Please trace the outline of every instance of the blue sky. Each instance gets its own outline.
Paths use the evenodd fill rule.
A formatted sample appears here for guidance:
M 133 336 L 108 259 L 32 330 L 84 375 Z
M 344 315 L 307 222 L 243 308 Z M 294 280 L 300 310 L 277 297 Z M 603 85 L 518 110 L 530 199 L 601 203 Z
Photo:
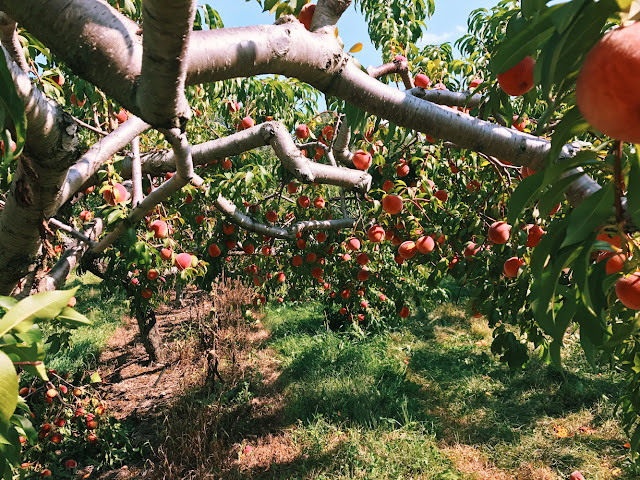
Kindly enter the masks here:
M 436 0 L 436 10 L 434 15 L 427 23 L 427 29 L 423 37 L 424 44 L 436 44 L 448 41 L 452 43 L 466 32 L 468 14 L 473 10 L 479 8 L 489 8 L 497 4 L 498 0 Z M 374 48 L 368 39 L 366 21 L 353 4 L 342 17 L 338 24 L 339 34 L 343 41 L 347 50 L 357 42 L 363 43 L 363 49 L 354 55 L 364 67 L 381 64 L 381 55 Z M 208 0 L 209 4 L 218 11 L 226 27 L 243 26 L 259 24 L 269 24 L 274 22 L 275 17 L 263 12 L 256 0 Z

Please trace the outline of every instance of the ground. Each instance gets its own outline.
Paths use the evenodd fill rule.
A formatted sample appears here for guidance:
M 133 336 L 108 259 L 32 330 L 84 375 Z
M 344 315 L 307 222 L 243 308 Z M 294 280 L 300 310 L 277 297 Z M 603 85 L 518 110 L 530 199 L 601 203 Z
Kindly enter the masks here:
M 126 469 L 111 470 L 101 478 L 182 478 L 261 479 L 312 478 L 561 479 L 577 468 L 589 479 L 632 478 L 627 460 L 624 435 L 611 413 L 620 381 L 613 375 L 587 371 L 572 338 L 568 338 L 567 372 L 563 375 L 537 360 L 523 372 L 511 372 L 490 354 L 491 332 L 484 320 L 470 319 L 455 304 L 437 307 L 428 315 L 378 333 L 328 331 L 319 305 L 298 304 L 270 307 L 247 320 L 239 314 L 216 330 L 219 379 L 207 379 L 206 359 L 199 341 L 198 325 L 208 321 L 213 299 L 198 292 L 190 292 L 183 307 L 162 306 L 157 317 L 166 346 L 164 363 L 150 364 L 139 342 L 135 321 L 128 319 L 113 333 L 99 359 L 103 395 L 113 416 L 135 426 L 134 442 L 148 446 L 152 463 L 131 462 Z

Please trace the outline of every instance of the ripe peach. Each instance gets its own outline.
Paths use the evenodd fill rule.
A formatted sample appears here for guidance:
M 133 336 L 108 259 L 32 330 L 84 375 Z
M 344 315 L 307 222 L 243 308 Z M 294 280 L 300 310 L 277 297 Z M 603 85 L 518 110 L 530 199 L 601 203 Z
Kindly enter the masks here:
M 448 199 L 448 195 L 446 191 L 442 190 L 439 190 L 434 193 L 434 195 L 435 197 L 443 202 L 444 202 Z
M 309 208 L 311 203 L 309 197 L 308 197 L 304 195 L 298 198 L 298 205 L 302 208 Z
M 615 253 L 608 259 L 605 268 L 607 274 L 609 275 L 620 272 L 623 270 L 626 259 L 626 255 L 622 253 Z
M 359 265 L 363 266 L 369 263 L 369 258 L 367 254 L 363 252 L 360 252 L 356 257 L 356 261 Z
M 147 288 L 146 288 L 141 291 L 141 296 L 146 299 L 152 298 L 151 297 L 153 293 L 151 289 Z
M 160 255 L 161 259 L 166 261 L 171 259 L 173 253 L 171 249 L 167 248 L 163 248 L 162 250 L 161 248 Z
M 308 254 L 307 255 L 306 259 L 307 263 L 314 263 L 317 259 L 317 255 L 313 252 L 312 252 Z
M 157 269 L 153 269 L 153 268 L 149 270 L 147 274 L 147 278 L 152 281 L 157 279 L 159 277 L 159 273 Z
M 503 270 L 504 275 L 510 278 L 515 278 L 517 275 L 520 268 L 525 262 L 519 258 L 514 256 L 510 258 L 504 263 Z
M 363 268 L 363 269 L 360 270 L 357 275 L 358 280 L 362 282 L 367 281 L 369 278 L 369 271 Z
M 177 268 L 181 271 L 185 269 L 190 267 L 192 263 L 192 258 L 191 254 L 187 253 L 179 253 L 175 258 L 174 263 Z
M 512 96 L 519 96 L 523 95 L 532 89 L 534 85 L 533 71 L 534 69 L 535 61 L 532 57 L 527 56 L 516 65 L 505 72 L 497 74 L 497 79 L 498 83 L 504 92 Z
M 307 244 L 305 240 L 301 238 L 299 239 L 298 239 L 296 244 L 298 249 L 303 250 L 306 248 Z
M 325 200 L 321 197 L 318 197 L 314 199 L 314 207 L 317 208 L 324 208 L 325 204 Z
M 82 107 L 85 103 L 86 102 L 86 98 L 82 100 L 81 101 L 77 99 L 76 95 L 72 93 L 70 98 L 71 104 L 78 107 Z
M 421 236 L 416 241 L 416 245 L 417 249 L 420 253 L 427 254 L 434 250 L 435 242 L 433 238 L 429 236 Z
M 297 192 L 298 188 L 295 182 L 291 182 L 287 184 L 287 191 L 289 194 L 293 194 Z
M 410 174 L 410 166 L 405 163 L 400 163 L 396 168 L 396 174 L 400 177 L 404 177 Z
M 363 150 L 357 150 L 353 155 L 352 161 L 354 165 L 357 169 L 365 171 L 369 169 L 372 163 L 372 159 L 371 154 Z
M 323 271 L 320 267 L 315 267 L 317 268 L 313 268 L 311 273 L 314 278 L 321 278 Z
M 232 224 L 223 224 L 223 233 L 226 235 L 231 235 L 233 234 L 235 230 L 235 226 Z
M 480 247 L 476 247 L 476 243 L 470 242 L 465 248 L 463 254 L 464 252 L 464 257 L 467 259 L 471 259 L 480 249 Z
M 476 89 L 482 82 L 482 79 L 476 77 L 470 82 L 469 87 L 470 90 Z
M 312 19 L 315 11 L 316 5 L 310 3 L 304 5 L 300 11 L 298 16 L 298 20 L 304 25 L 306 29 L 310 31 Z
M 521 132 L 523 132 L 525 128 L 527 123 L 526 119 L 518 116 L 519 115 L 515 115 L 514 114 L 513 119 L 512 127 Z M 517 123 L 519 118 L 521 119 L 520 123 Z
M 535 171 L 525 166 L 526 167 L 522 167 L 521 171 L 521 175 L 523 179 L 536 173 Z
M 308 126 L 305 124 L 301 124 L 296 127 L 295 132 L 297 138 L 301 139 L 305 139 L 309 137 L 310 133 Z
M 424 74 L 421 73 L 415 76 L 414 83 L 416 87 L 426 88 L 430 88 L 431 82 L 428 76 Z
M 67 306 L 72 307 L 72 308 L 76 306 L 77 300 L 75 296 L 72 296 L 69 300 Z
M 505 222 L 501 221 L 498 221 L 493 223 L 490 227 L 488 232 L 488 236 L 489 240 L 496 244 L 503 244 L 508 241 L 510 236 L 511 226 Z
M 343 289 L 341 293 L 341 297 L 344 299 L 346 299 L 350 298 L 351 293 L 349 289 Z
M 339 313 L 342 315 L 346 315 L 347 311 L 345 307 L 341 307 L 343 308 L 340 308 Z
M 367 231 L 367 235 L 368 239 L 372 242 L 378 243 L 383 241 L 385 234 L 385 232 L 382 226 L 378 225 L 374 225 Z
M 286 279 L 286 277 L 284 273 L 283 272 L 279 272 L 276 277 L 278 283 L 284 283 Z
M 316 233 L 315 237 L 318 242 L 321 243 L 325 242 L 327 239 L 327 235 L 323 232 L 319 232 L 317 233 Z
M 388 213 L 393 215 L 398 214 L 403 210 L 403 200 L 400 196 L 396 195 L 385 195 L 382 200 L 382 206 L 384 210 Z
M 399 246 L 398 252 L 401 257 L 405 259 L 409 259 L 413 257 L 418 252 L 415 242 L 411 241 L 405 241 Z
M 292 265 L 296 267 L 302 265 L 303 261 L 302 257 L 298 255 L 294 255 L 292 258 Z
M 527 231 L 527 236 L 526 247 L 532 248 L 538 245 L 541 240 L 542 234 L 543 236 L 545 232 L 541 227 L 537 225 L 529 225 Z
M 119 183 L 115 183 L 113 186 L 103 191 L 103 197 L 107 203 L 113 206 L 119 203 L 126 201 L 128 192 L 124 186 Z
M 166 222 L 162 220 L 155 220 L 149 224 L 148 230 L 154 232 L 154 238 L 158 239 L 167 237 L 168 231 L 168 226 Z
M 272 210 L 269 210 L 266 214 L 266 218 L 268 222 L 274 223 L 277 221 L 278 217 L 276 212 Z
M 71 459 L 67 460 L 66 460 L 64 464 L 65 468 L 70 469 L 74 469 L 77 467 L 77 463 L 75 460 Z
M 255 124 L 255 122 L 251 117 L 247 116 L 243 118 L 240 125 L 241 129 L 247 129 L 253 127 Z
M 121 124 L 128 120 L 129 116 L 127 111 L 121 108 L 119 112 L 115 116 L 115 117 L 119 124 Z
M 622 277 L 616 282 L 615 287 L 616 294 L 619 300 L 628 308 L 634 310 L 640 310 L 640 270 L 639 270 L 626 277 Z
M 576 82 L 576 99 L 579 110 L 591 125 L 606 135 L 624 142 L 640 143 L 640 93 L 636 87 L 637 79 L 640 74 L 640 53 L 636 47 L 640 41 L 640 23 L 636 22 L 631 25 L 611 30 L 597 42 L 587 55 Z
M 405 306 L 400 310 L 399 315 L 402 318 L 406 318 L 409 316 L 410 312 L 408 307 L 406 306 Z
M 245 243 L 247 244 L 243 245 L 243 251 L 246 253 L 244 254 L 252 255 L 255 251 L 255 246 L 251 243 Z

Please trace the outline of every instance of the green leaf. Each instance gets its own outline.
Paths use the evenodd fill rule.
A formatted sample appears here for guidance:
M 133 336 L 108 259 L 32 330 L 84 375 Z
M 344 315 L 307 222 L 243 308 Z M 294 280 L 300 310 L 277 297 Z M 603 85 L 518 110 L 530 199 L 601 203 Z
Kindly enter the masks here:
M 15 368 L 11 360 L 4 352 L 0 350 L 0 426 L 2 430 L 6 430 L 6 426 L 9 422 L 16 408 L 18 399 L 18 380 Z
M 630 166 L 629 181 L 627 201 L 627 207 L 633 221 L 636 226 L 640 225 L 640 144 L 635 144 L 635 152 L 629 155 L 629 162 Z
M 15 298 L 3 296 L 0 296 L 0 307 L 5 309 L 6 310 L 10 309 L 12 307 L 18 303 L 18 302 Z
M 90 377 L 90 382 L 93 383 L 101 383 L 102 381 L 101 377 L 97 371 L 95 371 Z
M 544 176 L 543 172 L 539 172 L 526 178 L 517 186 L 509 200 L 509 212 L 507 222 L 513 225 L 521 216 L 522 211 L 533 201 L 539 196 L 543 186 Z
M 78 312 L 73 308 L 66 306 L 62 311 L 56 318 L 56 319 L 65 324 L 69 326 L 76 327 L 86 326 L 91 324 L 91 321 L 86 317 Z
M 552 139 L 552 146 L 547 157 L 547 166 L 552 166 L 558 158 L 563 147 L 572 138 L 585 132 L 589 129 L 589 124 L 585 121 L 577 107 L 573 105 L 564 115 L 556 127 Z
M 489 63 L 490 70 L 495 73 L 503 73 L 517 64 L 525 57 L 537 51 L 540 46 L 551 37 L 555 29 L 551 20 L 551 13 L 558 8 L 552 7 L 536 19 L 527 22 L 526 27 L 513 37 L 509 39 L 500 46 L 496 55 L 492 57 Z
M 614 191 L 612 185 L 608 185 L 590 196 L 571 212 L 569 219 L 568 233 L 561 247 L 562 248 L 580 242 L 589 236 L 596 228 L 604 223 L 612 216 L 613 212 Z
M 68 303 L 71 297 L 75 294 L 77 287 L 70 290 L 45 292 L 39 293 L 24 299 L 10 309 L 0 320 L 0 337 L 13 329 L 23 332 L 29 329 L 35 319 L 51 319 L 56 317 Z
M 564 193 L 569 186 L 577 179 L 585 174 L 585 172 L 579 172 L 563 178 L 556 182 L 554 184 L 548 191 L 544 193 L 539 202 L 540 217 L 547 217 L 552 210 L 564 199 Z

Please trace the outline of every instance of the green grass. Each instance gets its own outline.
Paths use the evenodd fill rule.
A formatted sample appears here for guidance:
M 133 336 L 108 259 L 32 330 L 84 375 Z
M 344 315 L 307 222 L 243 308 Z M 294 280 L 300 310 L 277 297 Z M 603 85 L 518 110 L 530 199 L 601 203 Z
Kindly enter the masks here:
M 435 308 L 427 319 L 409 321 L 400 327 L 384 333 L 369 335 L 356 329 L 341 333 L 327 330 L 320 305 L 308 305 L 301 307 L 278 306 L 268 309 L 264 324 L 273 334 L 269 345 L 279 353 L 282 371 L 280 380 L 288 400 L 284 414 L 293 428 L 294 436 L 308 459 L 291 478 L 443 478 L 470 478 L 463 458 L 454 463 L 448 457 L 460 444 L 509 477 L 524 478 L 523 469 L 542 469 L 549 478 L 565 478 L 577 468 L 589 479 L 636 478 L 629 470 L 624 444 L 627 440 L 612 414 L 621 386 L 621 379 L 609 373 L 593 372 L 581 354 L 575 338 L 567 338 L 564 376 L 539 359 L 533 359 L 524 371 L 512 372 L 490 353 L 491 332 L 485 321 L 468 318 L 465 313 L 450 304 Z M 554 435 L 554 425 L 564 426 L 572 436 L 562 439 Z M 583 425 L 596 430 L 591 436 L 579 431 Z
M 72 330 L 70 341 L 70 348 L 64 348 L 52 355 L 48 353 L 46 358 L 47 366 L 62 372 L 66 371 L 76 374 L 95 367 L 97 363 L 100 353 L 104 348 L 108 340 L 122 323 L 123 318 L 128 312 L 125 294 L 106 294 L 100 286 L 101 279 L 90 273 L 86 273 L 80 277 L 73 276 L 68 282 L 65 288 L 80 287 L 76 294 L 77 301 L 76 310 L 85 315 L 92 321 L 92 325 Z M 45 328 L 45 334 L 50 334 L 58 329 L 53 330 Z

